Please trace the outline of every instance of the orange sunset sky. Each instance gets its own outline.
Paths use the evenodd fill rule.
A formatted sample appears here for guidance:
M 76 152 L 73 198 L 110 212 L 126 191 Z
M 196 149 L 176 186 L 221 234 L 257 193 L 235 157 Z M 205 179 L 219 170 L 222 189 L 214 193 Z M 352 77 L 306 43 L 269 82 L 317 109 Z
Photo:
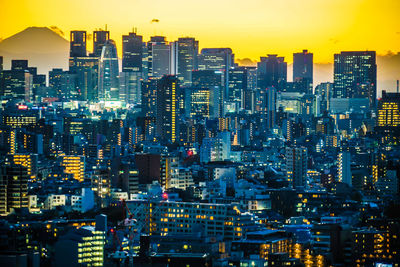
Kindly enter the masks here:
M 250 58 L 254 60 L 268 53 L 275 53 L 286 57 L 288 62 L 292 62 L 292 54 L 305 48 L 314 53 L 314 62 L 332 62 L 334 53 L 344 50 L 376 50 L 378 54 L 385 54 L 389 51 L 400 52 L 400 0 L 221 0 L 72 0 L 0 0 L 0 38 L 4 39 L 30 26 L 56 26 L 62 30 L 66 39 L 69 39 L 69 30 L 86 30 L 90 33 L 97 28 L 103 28 L 107 24 L 112 38 L 117 42 L 119 53 L 121 52 L 121 35 L 130 32 L 136 26 L 138 34 L 143 35 L 146 42 L 151 35 L 165 35 L 170 42 L 181 36 L 193 36 L 200 41 L 200 48 L 209 47 L 231 47 L 238 58 Z M 151 23 L 152 19 L 158 19 L 160 23 Z

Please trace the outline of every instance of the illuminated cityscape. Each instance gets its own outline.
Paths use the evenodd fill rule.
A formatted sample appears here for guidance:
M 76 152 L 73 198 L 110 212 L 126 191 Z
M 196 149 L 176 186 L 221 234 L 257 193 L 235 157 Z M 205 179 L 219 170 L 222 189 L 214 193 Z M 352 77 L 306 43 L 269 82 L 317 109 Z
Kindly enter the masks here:
M 118 1 L 114 5 L 120 7 L 118 15 L 109 2 L 90 7 L 72 0 L 68 4 L 60 0 L 60 7 L 76 25 L 59 20 L 65 32 L 56 26 L 30 27 L 36 8 L 27 4 L 21 9 L 25 30 L 12 23 L 8 13 L 0 19 L 8 28 L 0 27 L 0 33 L 10 36 L 0 41 L 0 266 L 206 266 L 225 267 L 298 266 L 311 267 L 334 266 L 363 266 L 386 267 L 400 265 L 400 78 L 398 16 L 376 3 L 376 18 L 397 34 L 381 31 L 369 22 L 374 10 L 369 1 L 359 6 L 349 0 L 344 10 L 342 0 L 335 5 L 306 0 L 310 4 L 299 7 L 296 1 L 290 0 L 297 13 L 289 15 L 276 3 L 271 3 L 271 9 L 282 12 L 293 25 L 286 24 L 268 11 L 270 22 L 257 18 L 259 10 L 268 10 L 264 3 L 229 4 L 220 15 L 221 22 L 215 17 L 192 23 L 203 6 L 191 7 L 191 12 L 171 13 L 171 7 L 160 4 L 173 22 L 164 16 L 151 18 L 146 25 L 118 23 L 109 16 L 125 19 L 131 4 Z M 319 11 L 337 24 L 307 22 L 306 15 L 297 15 L 303 7 Z M 89 13 L 82 27 L 81 8 L 96 13 L 96 24 Z M 50 3 L 40 21 L 47 21 L 53 9 Z M 138 22 L 148 10 L 135 9 Z M 241 7 L 242 13 L 231 14 L 233 21 L 224 14 Z M 19 4 L 4 3 L 5 9 L 14 10 Z M 332 35 L 327 43 L 319 38 L 326 32 Z M 400 4 L 388 1 L 392 10 L 400 10 Z M 220 8 L 221 3 L 206 2 L 208 7 Z M 346 19 L 334 19 L 340 9 Z M 210 15 L 217 16 L 214 10 L 206 10 Z M 69 11 L 74 2 L 76 13 Z M 43 8 L 45 0 L 37 0 Z

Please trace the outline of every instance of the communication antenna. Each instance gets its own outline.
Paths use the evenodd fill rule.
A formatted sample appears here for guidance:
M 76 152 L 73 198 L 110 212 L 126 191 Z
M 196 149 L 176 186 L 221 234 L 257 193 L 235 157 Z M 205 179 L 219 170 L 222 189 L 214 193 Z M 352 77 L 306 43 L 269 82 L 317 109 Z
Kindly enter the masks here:
M 397 80 L 397 88 L 396 86 L 397 89 L 397 93 L 399 93 L 399 80 Z

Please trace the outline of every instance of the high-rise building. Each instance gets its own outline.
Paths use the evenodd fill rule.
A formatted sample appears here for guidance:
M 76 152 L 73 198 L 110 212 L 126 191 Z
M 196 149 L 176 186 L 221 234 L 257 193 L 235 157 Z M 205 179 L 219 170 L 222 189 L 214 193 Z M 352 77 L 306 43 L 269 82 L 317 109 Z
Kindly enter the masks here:
M 83 156 L 61 156 L 60 159 L 60 166 L 63 167 L 65 176 L 66 175 L 71 175 L 71 179 L 72 178 L 81 182 L 83 182 L 84 178 L 85 166 L 85 160 Z
M 10 70 L 3 70 L 0 79 L 0 83 L 1 95 L 8 98 L 21 99 L 29 102 L 32 96 L 33 80 L 33 75 L 27 70 L 14 69 Z
M 12 60 L 11 63 L 11 70 L 20 70 L 20 71 L 24 70 L 28 70 L 28 60 Z
M 382 93 L 382 98 L 378 100 L 377 115 L 377 123 L 375 128 L 376 132 L 382 135 L 383 139 L 389 141 L 400 138 L 400 93 L 388 93 L 384 90 Z
M 102 50 L 99 64 L 98 85 L 98 96 L 99 100 L 104 101 L 114 101 L 119 100 L 119 68 L 118 57 L 115 42 L 112 40 L 107 40 L 102 48 Z
M 170 74 L 171 60 L 171 48 L 166 40 L 165 36 L 153 36 L 147 44 L 148 60 L 148 75 L 151 77 L 161 77 L 164 75 Z
M 313 54 L 308 52 L 308 50 L 303 50 L 303 52 L 293 54 L 293 82 L 299 82 L 303 85 L 302 92 L 310 94 L 312 94 L 313 88 Z
M 76 85 L 76 74 L 73 73 L 68 71 L 64 71 L 61 69 L 55 68 L 57 69 L 52 69 L 49 73 L 49 85 L 55 92 L 57 97 L 61 99 L 78 99 L 79 97 Z
M 276 102 L 276 88 L 272 87 L 269 87 L 265 89 L 266 93 L 265 105 L 266 115 L 266 119 L 267 127 L 268 129 L 272 129 L 275 125 Z
M 179 79 L 175 76 L 170 75 L 166 75 L 161 78 L 158 84 L 157 89 L 156 104 L 157 102 L 156 123 L 156 131 L 157 135 L 161 138 L 161 140 L 173 143 L 177 140 L 178 129 L 178 125 L 177 121 L 178 117 L 178 105 L 179 83 Z
M 333 83 L 325 82 L 327 83 L 322 83 L 316 86 L 315 89 L 315 95 L 318 95 L 320 98 L 320 107 L 321 113 L 328 111 L 329 111 L 330 107 L 330 99 L 333 92 Z
M 28 208 L 28 181 L 35 172 L 35 168 L 37 161 L 36 155 L 18 154 L 14 155 L 10 155 L 5 158 L 5 162 L 0 174 L 1 178 L 0 180 L 0 184 L 5 186 L 6 194 L 7 212 L 11 212 L 15 208 Z
M 377 127 L 400 127 L 400 93 L 388 93 L 384 90 L 382 93 L 382 98 L 378 101 L 377 120 Z
M 119 99 L 124 102 L 128 104 L 132 104 L 136 105 L 141 103 L 142 100 L 141 97 L 142 73 L 137 71 L 133 71 L 135 72 L 121 72 L 120 75 L 120 80 L 119 84 L 120 86 L 119 95 Z
M 200 161 L 206 163 L 212 161 L 221 161 L 230 160 L 231 148 L 231 133 L 228 131 L 220 131 L 216 137 L 204 138 L 201 146 L 200 153 Z
M 369 99 L 370 107 L 372 111 L 376 108 L 377 69 L 376 60 L 376 51 L 352 51 L 350 52 L 343 52 L 334 55 L 334 79 L 333 98 L 365 98 Z
M 76 91 L 78 99 L 86 101 L 87 100 L 92 101 L 96 100 L 98 95 L 97 90 L 98 78 L 99 62 L 99 58 L 95 57 L 71 57 L 69 63 L 69 73 L 75 75 L 75 81 Z
M 157 92 L 158 84 L 161 80 L 158 78 L 150 78 L 146 81 L 143 81 L 142 84 L 141 88 L 142 88 L 141 92 L 142 114 L 143 116 L 148 117 L 155 117 L 156 115 L 156 111 L 154 108 L 157 104 L 156 105 L 157 99 Z
M 127 35 L 122 35 L 122 47 L 123 51 L 122 62 L 122 72 L 142 72 L 143 66 L 142 67 L 143 51 L 143 38 L 141 35 L 137 35 L 136 32 L 132 32 Z
M 287 64 L 284 60 L 284 57 L 279 57 L 276 55 L 271 54 L 266 57 L 261 57 L 259 62 L 257 64 L 257 76 L 258 88 L 263 89 L 273 86 L 279 91 L 283 91 L 286 87 L 287 77 Z
M 307 167 L 307 148 L 301 147 L 286 147 L 286 173 L 288 181 L 292 184 L 293 188 L 298 187 L 306 187 Z
M 186 37 L 184 38 L 180 38 L 172 44 L 172 66 L 175 66 L 173 74 L 176 74 L 180 81 L 183 86 L 187 86 L 191 84 L 192 80 L 192 71 L 197 69 L 198 52 L 199 42 L 194 38 Z
M 0 56 L 0 73 L 3 69 L 3 56 Z
M 213 104 L 212 97 L 213 99 L 212 91 L 208 88 L 202 88 L 191 87 L 184 90 L 188 94 L 186 104 L 187 102 L 186 111 L 186 117 L 196 117 L 211 118 L 212 114 L 214 114 L 213 109 Z
M 55 257 L 54 255 L 55 265 L 64 267 L 85 265 L 96 266 L 104 266 L 104 254 L 105 236 L 105 232 L 96 230 L 93 226 L 84 226 L 77 229 L 73 229 L 65 235 L 60 237 L 55 246 Z
M 234 55 L 230 48 L 203 48 L 200 53 L 198 59 L 198 70 L 210 70 L 219 71 L 223 73 L 224 80 L 223 87 L 223 92 L 224 92 L 223 96 L 224 100 L 228 95 L 229 73 L 229 69 L 234 66 Z
M 109 39 L 110 34 L 109 31 L 106 31 L 101 30 L 97 31 L 94 31 L 93 34 L 93 55 L 96 57 L 101 57 L 102 51 L 105 44 Z
M 70 57 L 86 57 L 86 50 L 87 36 L 86 31 L 71 31 L 70 34 Z
M 349 151 L 343 151 L 338 154 L 338 181 L 344 183 L 349 184 L 347 185 L 352 186 L 352 182 L 351 165 L 351 155 Z
M 206 70 L 200 70 L 196 71 L 193 71 L 192 76 L 192 86 L 198 88 L 205 88 L 209 89 L 213 97 L 212 96 L 213 116 L 216 117 L 221 117 L 225 114 L 224 107 L 224 95 L 223 91 L 224 85 L 224 73 L 220 71 Z
M 247 90 L 247 85 L 248 79 L 247 68 L 245 67 L 234 67 L 236 68 L 231 68 L 229 71 L 229 80 L 228 93 L 228 97 L 227 101 L 234 103 L 237 111 L 244 106 L 243 105 L 244 94 Z

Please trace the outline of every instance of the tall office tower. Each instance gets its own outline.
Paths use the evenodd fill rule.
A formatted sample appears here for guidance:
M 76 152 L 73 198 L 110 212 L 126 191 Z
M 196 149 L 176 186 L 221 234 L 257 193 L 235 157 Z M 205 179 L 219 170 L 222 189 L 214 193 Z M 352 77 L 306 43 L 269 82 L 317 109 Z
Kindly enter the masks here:
M 224 87 L 224 76 L 223 72 L 219 71 L 207 70 L 192 71 L 192 86 L 198 88 L 208 88 L 213 96 L 212 99 L 212 117 L 216 118 L 224 116 L 225 113 L 224 108 L 224 95 L 223 91 Z
M 101 30 L 99 31 L 94 31 L 93 34 L 93 55 L 96 57 L 101 57 L 102 51 L 103 51 L 103 47 L 105 44 L 109 39 L 109 31 L 105 31 Z
M 120 100 L 128 104 L 135 105 L 137 105 L 141 103 L 141 91 L 142 77 L 142 73 L 140 72 L 134 71 L 136 72 L 121 72 L 120 75 L 120 87 L 119 96 Z
M 358 51 L 356 52 L 343 52 L 334 55 L 334 83 L 333 98 L 368 98 L 371 110 L 375 110 L 376 106 L 377 71 L 376 58 L 376 51 Z
M 276 88 L 272 87 L 269 87 L 265 89 L 266 93 L 265 106 L 266 114 L 266 118 L 267 128 L 270 129 L 274 128 L 275 124 L 276 103 Z
M 284 57 L 277 57 L 277 55 L 269 55 L 266 57 L 261 57 L 259 62 L 257 64 L 257 80 L 258 88 L 263 89 L 273 86 L 279 91 L 283 91 L 285 89 L 287 80 L 287 64 L 284 60 Z
M 162 77 L 163 75 L 170 74 L 170 70 L 171 54 L 170 47 L 164 36 L 153 36 L 147 44 L 148 62 L 148 77 Z
M 75 85 L 77 89 L 77 96 L 79 100 L 85 100 L 93 101 L 97 99 L 97 88 L 98 78 L 99 62 L 99 58 L 95 57 L 72 57 L 69 61 L 69 73 L 75 75 Z
M 154 117 L 156 116 L 156 112 L 155 108 L 157 104 L 157 92 L 158 84 L 161 80 L 158 78 L 150 78 L 146 81 L 143 81 L 141 87 L 141 94 L 142 112 L 142 116 L 147 117 Z
M 27 70 L 28 68 L 28 60 L 12 60 L 11 63 L 11 70 Z
M 230 48 L 204 48 L 199 55 L 198 60 L 198 70 L 209 70 L 222 71 L 224 79 L 223 89 L 224 94 L 223 96 L 225 100 L 228 95 L 229 73 L 229 69 L 234 66 L 234 55 Z
M 141 101 L 141 81 L 143 77 L 142 73 L 143 71 L 143 45 L 142 36 L 138 35 L 134 32 L 132 32 L 127 35 L 122 35 L 123 47 L 122 72 L 120 75 L 120 100 L 126 103 L 131 104 L 139 104 Z
M 333 83 L 325 82 L 327 83 L 322 83 L 316 86 L 315 89 L 315 95 L 316 95 L 320 97 L 320 109 L 321 113 L 323 113 L 329 111 L 330 107 L 330 101 L 331 95 L 333 91 Z
M 306 187 L 307 167 L 307 148 L 301 147 L 286 147 L 286 172 L 288 181 L 292 183 L 293 188 L 298 187 Z
M 122 64 L 122 72 L 142 72 L 143 44 L 143 38 L 141 35 L 137 35 L 136 32 L 132 32 L 127 35 L 122 35 L 122 47 L 123 51 Z
M 33 79 L 33 75 L 29 72 L 31 68 L 28 68 L 28 60 L 12 60 L 11 65 L 11 70 L 2 70 L 0 78 L 0 91 L 1 95 L 7 98 L 18 99 L 24 100 L 28 102 L 31 100 L 32 96 Z
M 49 86 L 56 92 L 56 96 L 61 99 L 78 99 L 78 93 L 76 89 L 76 75 L 73 73 L 66 71 L 61 70 L 63 69 L 52 69 L 49 73 Z
M 172 44 L 172 59 L 171 66 L 174 66 L 172 73 L 177 75 L 180 81 L 183 86 L 187 86 L 191 85 L 192 79 L 192 71 L 197 69 L 198 52 L 199 42 L 195 40 L 195 38 L 186 37 L 184 38 L 180 38 Z
M 383 178 L 387 176 L 387 173 L 388 161 L 386 153 L 383 151 L 374 151 L 373 155 L 372 174 L 372 183 L 375 184 L 378 180 Z
M 3 71 L 3 56 L 0 56 L 0 72 Z
M 349 184 L 347 185 L 352 186 L 352 182 L 351 165 L 351 156 L 350 152 L 346 151 L 345 151 L 338 153 L 338 161 L 337 165 L 338 171 L 338 181 L 344 183 Z
M 107 40 L 103 47 L 99 63 L 98 86 L 98 97 L 100 101 L 114 101 L 119 100 L 119 72 L 118 57 L 115 42 L 112 40 Z
M 170 75 L 166 75 L 161 78 L 157 87 L 157 96 L 156 127 L 156 132 L 160 139 L 168 142 L 173 143 L 177 140 L 178 126 L 177 120 L 178 118 L 178 104 L 179 82 L 178 77 Z
M 213 96 L 212 95 L 212 91 L 208 88 L 204 88 L 190 87 L 185 90 L 187 95 L 186 98 L 186 117 L 194 117 L 207 118 L 211 118 L 213 112 L 212 107 L 213 109 L 212 100 Z
M 235 104 L 235 110 L 238 111 L 242 108 L 243 108 L 243 104 L 244 94 L 247 89 L 248 76 L 248 72 L 246 67 L 236 67 L 230 69 L 229 72 L 228 98 L 227 101 Z
M 86 57 L 86 48 L 87 36 L 86 31 L 71 31 L 70 34 L 70 57 Z
M 382 93 L 382 98 L 378 101 L 377 120 L 377 127 L 393 127 L 400 128 L 400 93 L 388 93 L 384 90 Z
M 5 162 L 2 168 L 0 175 L 0 184 L 5 186 L 6 190 L 6 194 L 7 212 L 11 212 L 15 208 L 28 208 L 28 181 L 32 173 L 34 166 L 33 167 L 32 157 L 29 155 L 10 155 L 5 158 Z
M 378 100 L 377 117 L 377 124 L 375 128 L 376 132 L 382 135 L 384 140 L 385 138 L 387 141 L 398 140 L 400 137 L 400 93 L 388 93 L 384 90 L 382 93 L 382 98 Z
M 251 113 L 253 113 L 255 109 L 255 93 L 257 89 L 257 68 L 255 67 L 246 67 L 247 73 L 247 88 L 244 89 L 242 100 L 242 108 Z
M 293 56 L 293 82 L 296 83 L 301 83 L 302 87 L 302 92 L 309 94 L 313 94 L 313 54 L 308 52 L 308 50 L 303 50 L 303 52 L 299 53 L 294 53 Z

